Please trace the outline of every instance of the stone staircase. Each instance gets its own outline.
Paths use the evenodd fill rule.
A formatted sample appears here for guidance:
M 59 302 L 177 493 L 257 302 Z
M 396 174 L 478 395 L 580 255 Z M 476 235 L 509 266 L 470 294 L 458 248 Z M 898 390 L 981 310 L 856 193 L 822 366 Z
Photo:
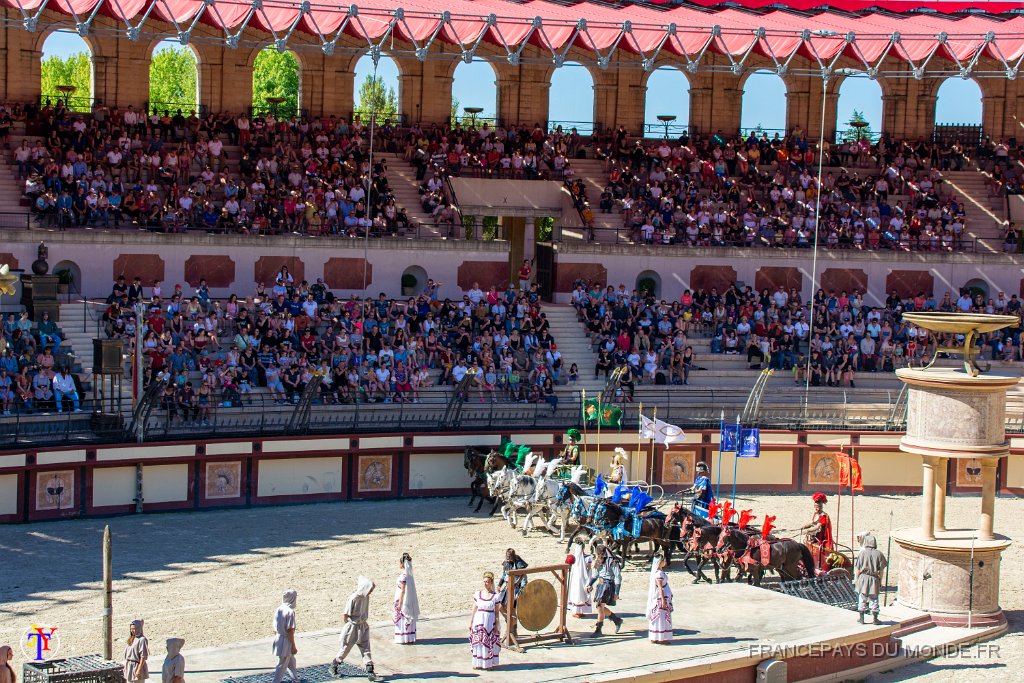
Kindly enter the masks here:
M 414 167 L 403 159 L 401 155 L 388 152 L 375 152 L 375 155 L 387 160 L 387 175 L 390 187 L 395 198 L 396 205 L 405 209 L 411 220 L 420 226 L 418 234 L 424 237 L 435 238 L 441 236 L 434 224 L 434 220 L 432 216 L 423 210 L 420 200 L 419 189 L 420 182 L 416 180 L 416 171 Z
M 65 335 L 65 345 L 70 345 L 74 349 L 79 366 L 83 381 L 91 380 L 93 369 L 93 340 L 102 332 L 94 319 L 101 316 L 104 309 L 102 304 L 91 303 L 87 304 L 88 311 L 81 299 L 74 299 L 69 303 L 62 303 L 60 310 L 60 326 Z
M 596 357 L 582 324 L 578 322 L 575 308 L 570 305 L 546 304 L 542 310 L 550 324 L 550 331 L 562 355 L 564 373 L 567 373 L 572 364 L 576 363 L 579 370 L 580 379 L 574 389 L 583 390 L 591 397 L 603 389 L 605 385 L 604 377 L 595 380 L 593 373 Z
M 981 240 L 977 245 L 977 251 L 981 253 L 1002 251 L 1003 231 L 1006 220 L 1006 198 L 1002 196 L 990 196 L 987 173 L 977 170 L 943 172 L 945 192 L 962 200 L 965 206 L 966 216 L 965 232 L 971 238 Z

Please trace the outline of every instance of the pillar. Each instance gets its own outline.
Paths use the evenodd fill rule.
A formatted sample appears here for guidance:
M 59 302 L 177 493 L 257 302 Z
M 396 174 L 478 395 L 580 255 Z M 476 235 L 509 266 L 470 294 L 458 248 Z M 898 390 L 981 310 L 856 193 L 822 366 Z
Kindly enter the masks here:
M 993 531 L 996 484 L 996 471 L 999 460 L 994 458 L 986 458 L 981 460 L 982 470 L 982 497 L 981 514 L 978 531 L 978 540 L 993 540 L 995 536 Z
M 934 530 L 938 532 L 946 531 L 945 522 L 945 507 L 947 490 L 949 458 L 937 458 L 935 473 L 935 490 L 934 513 L 933 517 L 934 521 Z
M 935 540 L 934 529 L 936 474 L 936 463 L 938 459 L 934 456 L 922 456 L 923 464 L 923 470 L 921 518 L 920 535 L 923 540 Z

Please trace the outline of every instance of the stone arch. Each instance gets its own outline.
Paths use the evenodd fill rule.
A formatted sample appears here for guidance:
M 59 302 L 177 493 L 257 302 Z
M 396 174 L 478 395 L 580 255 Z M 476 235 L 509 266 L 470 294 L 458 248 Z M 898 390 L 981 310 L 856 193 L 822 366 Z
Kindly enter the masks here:
M 854 116 L 854 112 L 860 112 L 869 126 L 866 130 L 876 135 L 881 132 L 884 119 L 884 91 L 878 79 L 854 77 L 844 77 L 836 92 L 836 126 L 837 138 L 856 138 L 856 133 L 849 124 Z
M 461 121 L 464 115 L 471 120 L 475 118 L 490 119 L 497 118 L 498 106 L 498 71 L 489 60 L 480 58 L 468 63 L 460 59 L 451 71 L 452 85 L 452 105 L 458 100 L 459 106 L 454 113 Z M 474 116 L 465 113 L 464 107 L 478 107 L 484 110 Z M 460 81 L 464 83 L 468 81 L 476 92 L 470 95 L 468 89 L 459 86 Z
M 186 100 L 165 102 L 172 110 L 175 105 L 185 105 L 198 113 L 201 105 L 201 90 L 202 84 L 200 80 L 202 57 L 198 49 L 187 43 L 183 45 L 179 41 L 169 38 L 159 41 L 153 41 L 148 52 L 150 66 L 149 71 L 149 94 L 147 98 L 150 113 L 153 109 L 154 101 L 161 102 L 154 97 L 152 65 L 157 53 L 166 49 L 185 50 L 194 58 L 195 81 L 194 83 L 195 93 L 194 99 L 191 103 Z M 185 108 L 181 106 L 183 113 L 189 114 Z
M 253 81 L 252 94 L 253 101 L 252 106 L 254 113 L 262 113 L 269 110 L 271 106 L 265 101 L 256 101 L 262 98 L 256 89 L 255 77 L 257 72 L 257 61 L 261 54 L 279 52 L 274 46 L 269 45 L 251 51 L 247 63 L 250 69 L 250 77 Z M 288 54 L 295 60 L 297 67 L 297 82 L 295 95 L 296 107 L 294 112 L 282 108 L 278 112 L 283 116 L 290 116 L 297 115 L 302 111 L 303 103 L 303 74 L 305 66 L 300 51 L 286 50 L 281 54 Z M 289 97 L 288 88 L 275 89 L 279 96 Z M 287 107 L 285 103 L 280 107 Z
M 407 288 L 400 282 L 403 296 L 416 295 L 423 293 L 426 288 L 428 277 L 427 271 L 423 267 L 416 265 L 411 265 L 404 269 L 401 278 L 403 282 L 410 276 L 415 279 L 415 284 Z
M 377 65 L 377 79 L 394 94 L 396 113 L 401 114 L 402 93 L 401 89 L 402 79 L 402 69 L 399 61 L 385 53 L 381 53 Z M 373 77 L 374 67 L 370 53 L 365 53 L 351 60 L 351 70 L 353 74 L 353 99 L 352 106 L 353 116 L 359 115 L 363 121 L 367 121 L 369 112 L 364 112 L 360 100 L 360 92 L 362 84 L 368 78 Z
M 986 302 L 991 297 L 991 287 L 988 281 L 982 278 L 973 278 L 965 283 L 961 289 L 971 292 L 970 293 L 973 300 L 977 295 L 980 294 Z
M 634 285 L 638 292 L 641 290 L 641 284 L 647 280 L 653 281 L 654 285 L 653 290 L 651 293 L 656 299 L 660 299 L 662 291 L 662 279 L 659 273 L 653 270 L 644 270 L 637 275 Z
M 984 101 L 982 88 L 976 80 L 972 78 L 963 79 L 958 77 L 951 77 L 942 81 L 936 90 L 935 111 L 935 125 L 945 124 L 981 126 L 984 120 Z
M 89 111 L 96 97 L 96 85 L 95 58 L 99 55 L 96 44 L 87 37 L 72 31 L 58 29 L 41 34 L 36 44 L 40 57 L 40 96 L 43 101 L 54 101 L 66 99 L 70 108 L 77 111 Z M 82 53 L 87 54 L 89 63 L 87 91 L 81 92 L 84 88 L 82 83 L 43 83 L 43 62 L 53 57 L 66 58 Z M 69 95 L 52 89 L 63 85 L 77 86 L 76 90 Z
M 644 75 L 643 84 L 645 93 L 644 126 L 646 137 L 661 137 L 665 135 L 666 125 L 658 119 L 659 114 L 677 116 L 667 127 L 669 137 L 677 137 L 686 133 L 689 125 L 691 104 L 690 91 L 691 83 L 684 71 L 671 64 L 663 64 Z M 669 93 L 675 93 L 675 97 L 660 97 L 656 95 L 652 100 L 652 88 L 665 87 Z M 680 79 L 685 86 L 683 90 L 673 90 L 673 83 Z M 655 89 L 655 94 L 662 91 Z
M 83 272 L 81 268 L 75 261 L 65 259 L 56 263 L 51 270 L 51 274 L 56 275 L 62 271 L 66 270 L 70 273 L 71 279 L 71 290 L 79 292 L 85 291 L 83 280 Z
M 592 133 L 596 123 L 596 93 L 594 89 L 597 79 L 585 63 L 568 61 L 561 67 L 552 71 L 549 77 L 548 128 L 561 125 L 565 131 L 575 126 L 580 134 L 587 135 Z M 587 121 L 566 117 L 589 117 Z M 574 101 L 581 104 L 574 106 Z
M 745 74 L 740 81 L 741 99 L 741 108 L 740 127 L 745 132 L 759 127 L 771 137 L 777 131 L 783 138 L 788 128 L 787 113 L 787 101 L 788 87 L 785 81 L 774 70 L 759 68 Z

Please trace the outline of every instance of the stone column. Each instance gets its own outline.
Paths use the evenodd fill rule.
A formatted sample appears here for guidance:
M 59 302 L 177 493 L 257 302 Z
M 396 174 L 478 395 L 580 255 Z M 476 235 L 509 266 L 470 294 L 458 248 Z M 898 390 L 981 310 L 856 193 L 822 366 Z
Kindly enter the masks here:
M 923 497 L 921 509 L 921 517 L 920 536 L 922 540 L 935 540 L 934 529 L 936 474 L 936 464 L 937 458 L 933 456 L 922 456 L 923 464 L 923 474 L 922 491 Z
M 936 458 L 935 479 L 935 490 L 934 513 L 933 517 L 934 523 L 934 530 L 938 532 L 946 531 L 945 522 L 945 506 L 947 490 L 948 472 L 949 458 Z
M 991 540 L 995 539 L 993 528 L 996 485 L 996 471 L 999 460 L 994 458 L 986 458 L 981 460 L 982 470 L 982 499 L 981 514 L 979 522 L 978 535 L 978 540 Z

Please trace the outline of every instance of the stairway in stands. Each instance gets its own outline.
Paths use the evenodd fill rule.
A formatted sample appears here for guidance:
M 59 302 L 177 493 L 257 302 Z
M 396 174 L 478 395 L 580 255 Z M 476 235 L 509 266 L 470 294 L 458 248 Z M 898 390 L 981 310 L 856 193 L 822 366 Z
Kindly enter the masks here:
M 419 234 L 425 237 L 439 237 L 440 233 L 434 225 L 434 218 L 423 209 L 420 200 L 419 187 L 420 183 L 416 178 L 416 169 L 399 154 L 384 152 L 375 152 L 375 155 L 387 161 L 389 185 L 395 198 L 396 205 L 405 209 L 409 217 L 421 226 Z
M 1002 248 L 1003 230 L 1006 219 L 1006 200 L 1004 196 L 990 197 L 988 182 L 988 174 L 975 169 L 960 171 L 948 171 L 943 173 L 946 187 L 943 194 L 952 194 L 963 201 L 966 213 L 966 234 L 972 238 L 983 240 L 977 244 L 977 251 L 981 253 L 1001 252 Z

